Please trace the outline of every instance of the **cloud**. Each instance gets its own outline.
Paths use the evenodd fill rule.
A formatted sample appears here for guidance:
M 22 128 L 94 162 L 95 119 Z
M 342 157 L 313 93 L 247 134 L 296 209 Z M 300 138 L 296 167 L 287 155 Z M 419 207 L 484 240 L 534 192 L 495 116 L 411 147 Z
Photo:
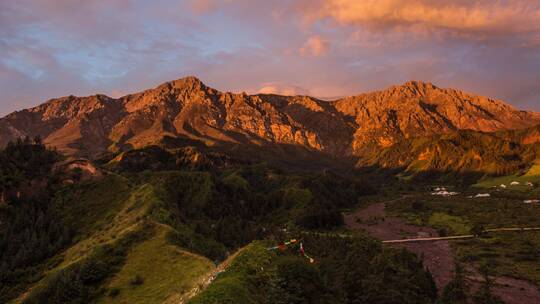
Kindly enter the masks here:
M 198 14 L 202 14 L 214 11 L 220 8 L 221 7 L 231 4 L 234 0 L 189 0 L 188 2 L 193 11 Z
M 258 91 L 258 93 L 263 94 L 273 94 L 289 96 L 304 95 L 310 95 L 310 91 L 306 89 L 298 86 L 284 84 L 276 82 L 267 83 L 263 84 L 261 88 Z
M 185 75 L 196 75 L 209 85 L 223 91 L 240 91 L 323 96 L 344 96 L 381 88 L 413 79 L 429 81 L 445 87 L 454 87 L 509 101 L 518 107 L 540 109 L 540 20 L 540 2 L 529 0 L 364 0 L 360 1 L 336 0 L 226 0 L 146 1 L 21 0 L 17 1 L 0 1 L 0 55 L 0 114 L 35 105 L 47 99 L 71 94 L 85 95 L 103 92 L 117 96 L 142 90 Z
M 523 0 L 505 0 L 501 1 L 483 0 L 411 0 L 407 1 L 397 0 L 326 0 L 321 2 L 314 1 L 317 6 L 312 6 L 308 13 L 311 19 L 320 19 L 329 18 L 342 25 L 353 25 L 361 27 L 366 27 L 372 30 L 385 30 L 406 27 L 418 30 L 445 31 L 475 38 L 485 38 L 491 36 L 522 34 L 528 34 L 536 36 L 540 30 L 540 5 L 537 1 Z
M 318 57 L 327 54 L 329 47 L 329 43 L 325 40 L 319 36 L 312 36 L 308 38 L 308 39 L 300 49 L 299 52 L 302 56 L 311 56 Z

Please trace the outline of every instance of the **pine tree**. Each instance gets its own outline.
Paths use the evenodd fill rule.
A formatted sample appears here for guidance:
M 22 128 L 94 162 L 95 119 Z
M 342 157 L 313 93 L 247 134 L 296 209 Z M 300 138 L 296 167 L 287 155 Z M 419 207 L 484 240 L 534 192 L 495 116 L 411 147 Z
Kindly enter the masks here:
M 468 297 L 469 287 L 467 283 L 462 265 L 456 262 L 453 279 L 448 283 L 444 289 L 438 304 L 466 304 Z
M 474 304 L 504 304 L 505 302 L 499 297 L 493 294 L 491 289 L 493 284 L 491 277 L 490 279 L 489 267 L 487 263 L 480 268 L 484 279 L 483 283 L 477 292 L 474 296 Z

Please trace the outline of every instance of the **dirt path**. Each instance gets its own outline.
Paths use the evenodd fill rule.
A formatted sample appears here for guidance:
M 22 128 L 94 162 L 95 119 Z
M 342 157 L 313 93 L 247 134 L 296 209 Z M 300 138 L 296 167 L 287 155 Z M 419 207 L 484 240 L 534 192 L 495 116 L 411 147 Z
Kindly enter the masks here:
M 423 227 L 407 224 L 403 219 L 385 216 L 385 203 L 381 202 L 345 215 L 345 222 L 349 229 L 356 230 L 364 230 L 371 235 L 379 239 L 384 240 L 392 246 L 406 249 L 422 257 L 424 264 L 431 272 L 438 289 L 442 290 L 451 279 L 453 270 L 454 260 L 449 240 L 456 238 L 447 239 L 439 237 L 436 231 L 429 227 Z M 535 285 L 525 281 L 507 277 L 497 277 L 495 281 L 494 293 L 500 296 L 507 304 L 540 303 L 540 291 Z M 539 228 L 499 228 L 486 230 L 489 232 L 506 231 L 540 230 Z M 481 282 L 481 278 L 474 272 L 469 278 L 473 284 L 473 289 L 477 288 Z M 459 238 L 473 238 L 472 234 L 458 237 Z M 402 240 L 406 238 L 416 238 L 413 240 Z
M 177 303 L 182 304 L 187 303 L 190 299 L 194 297 L 203 291 L 216 279 L 219 274 L 223 272 L 229 267 L 232 262 L 247 246 L 241 248 L 231 255 L 224 261 L 211 271 L 201 278 L 198 284 L 192 289 L 186 293 L 178 297 L 168 299 L 165 303 Z
M 473 235 L 461 235 L 457 236 L 437 237 L 420 237 L 410 238 L 391 240 L 383 240 L 382 243 L 392 244 L 401 243 L 423 242 L 429 242 L 444 241 L 455 240 L 470 239 L 476 237 Z

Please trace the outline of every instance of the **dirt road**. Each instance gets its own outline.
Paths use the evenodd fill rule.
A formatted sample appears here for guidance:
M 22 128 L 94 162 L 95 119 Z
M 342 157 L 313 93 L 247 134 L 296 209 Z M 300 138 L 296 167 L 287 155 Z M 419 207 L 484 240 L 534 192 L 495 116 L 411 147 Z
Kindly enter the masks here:
M 449 236 L 443 237 L 424 237 L 410 238 L 390 240 L 383 240 L 382 243 L 402 243 L 419 242 L 423 242 L 446 241 L 452 240 L 471 239 L 477 236 L 470 234 L 468 235 Z M 536 231 L 540 230 L 540 227 L 515 227 L 511 228 L 503 228 L 487 229 L 483 232 L 515 232 L 532 231 Z

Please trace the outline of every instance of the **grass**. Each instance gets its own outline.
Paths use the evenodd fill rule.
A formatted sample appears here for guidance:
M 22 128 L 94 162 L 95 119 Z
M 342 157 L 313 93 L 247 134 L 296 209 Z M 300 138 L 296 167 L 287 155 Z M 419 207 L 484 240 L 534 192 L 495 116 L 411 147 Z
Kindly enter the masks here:
M 525 184 L 528 182 L 534 183 L 537 189 L 540 182 L 540 163 L 536 162 L 525 174 L 517 175 L 513 175 L 497 177 L 490 178 L 480 181 L 472 187 L 483 188 L 488 188 L 497 187 L 503 184 L 507 186 L 509 190 L 524 191 L 522 192 L 528 191 L 535 190 Z M 515 181 L 520 182 L 520 185 L 512 186 L 510 184 Z
M 169 298 L 178 297 L 197 286 L 203 276 L 214 268 L 214 264 L 207 259 L 184 251 L 177 247 L 168 243 L 166 239 L 166 234 L 171 228 L 159 224 L 154 237 L 136 246 L 128 253 L 126 261 L 122 269 L 114 275 L 106 287 L 113 294 L 107 294 L 100 298 L 96 303 L 161 303 Z
M 528 171 L 525 175 L 530 177 L 533 176 L 540 176 L 540 161 L 536 161 L 535 163 Z
M 496 274 L 511 277 L 525 279 L 540 287 L 540 254 L 537 249 L 540 247 L 540 233 L 536 232 L 524 232 L 522 233 L 500 233 L 494 234 L 486 238 L 481 238 L 453 243 L 456 255 L 458 259 L 464 262 L 480 265 L 488 261 L 494 265 L 493 269 Z
M 405 181 L 409 181 L 413 179 L 414 178 L 414 174 L 407 175 L 406 171 L 404 171 L 399 173 L 395 176 L 400 180 Z
M 92 230 L 83 229 L 79 236 L 80 240 L 70 248 L 64 252 L 64 261 L 59 267 L 64 267 L 70 263 L 85 256 L 96 246 L 112 242 L 117 238 L 126 233 L 134 230 L 148 212 L 149 205 L 157 199 L 153 189 L 150 185 L 143 185 L 132 191 L 127 198 L 123 196 L 119 197 L 118 201 L 114 201 L 111 205 L 111 210 L 103 210 L 96 209 L 83 213 L 75 211 L 81 218 L 87 216 L 93 218 L 98 222 L 103 223 L 95 226 L 96 228 Z M 95 192 L 90 195 L 95 196 L 103 196 L 105 201 L 110 199 L 104 198 L 110 193 L 106 193 L 114 188 L 106 188 L 105 192 Z M 85 198 L 81 197 L 81 201 L 89 201 Z M 96 201 L 101 199 L 96 198 Z M 84 228 L 88 227 L 83 225 Z
M 62 303 L 66 302 L 79 303 L 87 303 L 93 301 L 101 292 L 100 286 L 104 280 L 118 271 L 125 261 L 126 256 L 129 249 L 136 244 L 145 240 L 154 232 L 154 226 L 148 223 L 141 223 L 137 229 L 131 232 L 126 234 L 121 238 L 113 242 L 96 247 L 85 257 L 62 268 L 57 269 L 34 287 L 21 302 L 30 304 L 35 303 Z
M 253 288 L 252 284 L 256 281 L 260 283 L 263 278 L 263 273 L 268 270 L 273 255 L 268 251 L 260 243 L 252 243 L 245 248 L 232 262 L 230 266 L 225 272 L 221 273 L 211 285 L 201 293 L 189 301 L 190 304 L 231 303 L 255 303 L 264 302 L 263 294 L 253 292 Z M 255 298 L 260 297 L 260 299 Z
M 462 218 L 458 216 L 454 216 L 441 212 L 435 212 L 429 217 L 428 224 L 433 227 L 438 228 L 444 228 L 449 230 L 452 235 L 462 235 L 470 233 L 471 226 Z
M 408 198 L 407 202 L 399 201 L 387 204 L 387 211 L 391 214 L 403 217 L 414 223 L 424 225 L 430 225 L 430 217 L 435 213 L 443 213 L 455 217 L 460 217 L 470 228 L 476 224 L 482 225 L 486 228 L 515 227 L 521 226 L 528 227 L 536 226 L 540 228 L 540 206 L 532 204 L 523 204 L 522 197 L 511 198 L 503 196 L 497 196 L 493 195 L 491 198 L 475 199 L 462 197 L 464 196 L 446 198 L 444 197 L 436 197 L 429 195 L 419 195 L 412 198 Z M 419 209 L 414 209 L 412 205 L 414 201 L 421 202 L 423 207 Z
M 126 179 L 115 175 L 108 175 L 104 179 L 94 182 L 88 182 L 67 187 L 57 194 L 54 202 L 56 209 L 58 209 L 65 224 L 75 228 L 78 234 L 87 235 L 101 228 L 113 219 L 115 215 L 119 212 L 130 195 L 131 189 Z
M 73 245 L 52 259 L 61 261 L 43 273 L 42 277 L 30 290 L 55 276 L 59 272 L 87 258 L 95 249 L 104 245 L 112 245 L 129 233 L 137 231 L 141 226 L 149 204 L 156 199 L 152 187 L 145 185 L 135 189 L 130 188 L 128 180 L 118 176 L 110 175 L 101 180 L 65 188 L 54 201 L 55 207 L 62 215 L 66 225 L 72 225 L 75 229 L 76 234 Z M 21 301 L 25 295 L 21 296 L 15 303 Z
M 60 272 L 78 265 L 94 252 L 97 247 L 112 246 L 129 233 L 139 231 L 145 223 L 154 222 L 149 218 L 149 209 L 161 202 L 154 186 L 145 183 L 135 188 L 130 187 L 128 180 L 118 176 L 107 176 L 102 180 L 64 189 L 55 202 L 58 209 L 69 224 L 75 227 L 77 234 L 74 244 L 58 256 L 62 262 L 47 271 L 35 286 L 41 286 Z M 189 253 L 169 243 L 165 236 L 172 228 L 160 224 L 154 223 L 158 228 L 154 236 L 130 249 L 127 255 L 125 264 L 113 277 L 106 280 L 109 292 L 101 294 L 100 303 L 161 303 L 168 297 L 181 294 L 192 288 L 198 281 L 201 276 L 213 268 L 213 264 L 206 258 Z M 24 296 L 16 301 L 21 301 Z

